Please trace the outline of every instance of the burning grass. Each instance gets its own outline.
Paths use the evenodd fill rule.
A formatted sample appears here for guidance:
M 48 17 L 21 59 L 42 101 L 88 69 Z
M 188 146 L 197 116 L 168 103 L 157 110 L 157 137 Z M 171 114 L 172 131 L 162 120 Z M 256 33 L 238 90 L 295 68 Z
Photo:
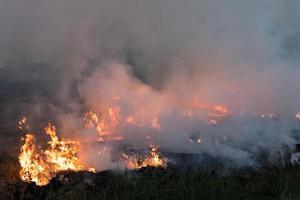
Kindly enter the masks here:
M 49 146 L 46 150 L 42 150 L 39 152 L 36 148 L 34 136 L 31 134 L 26 134 L 24 139 L 24 143 L 20 149 L 19 160 L 21 168 L 20 172 L 20 176 L 23 181 L 34 182 L 40 186 L 48 184 L 51 178 L 55 176 L 57 172 L 69 170 L 77 171 L 85 169 L 89 169 L 83 167 L 78 160 L 77 154 L 80 148 L 78 143 L 74 141 L 66 140 L 59 140 L 56 134 L 56 129 L 53 125 L 49 124 L 45 129 L 46 134 L 52 139 L 48 142 Z
M 79 155 L 82 149 L 81 141 L 77 139 L 59 139 L 56 133 L 56 128 L 49 123 L 44 132 L 49 136 L 48 146 L 43 149 L 36 148 L 36 143 L 34 135 L 30 133 L 26 118 L 22 118 L 18 124 L 18 128 L 25 131 L 26 135 L 23 139 L 24 143 L 20 148 L 19 161 L 21 167 L 20 172 L 20 178 L 26 182 L 33 182 L 40 186 L 47 185 L 52 178 L 56 177 L 58 173 L 69 170 L 74 171 L 78 171 L 87 170 L 96 172 L 97 166 L 90 166 L 81 161 Z M 143 129 L 147 125 L 159 132 L 162 130 L 157 117 L 150 115 L 138 118 L 131 115 L 125 117 L 121 115 L 121 109 L 118 107 L 112 107 L 102 114 L 97 114 L 91 111 L 85 113 L 83 119 L 83 123 L 86 129 L 94 129 L 98 138 L 96 142 L 101 145 L 104 150 L 111 147 L 110 142 L 119 141 L 121 142 L 114 145 L 118 146 L 123 143 L 124 138 L 116 133 L 119 126 L 130 124 L 137 126 L 135 118 L 142 119 L 143 123 L 139 123 Z M 159 151 L 159 145 L 150 143 L 148 153 L 143 155 L 138 152 L 130 151 L 125 151 L 120 149 L 118 161 L 124 165 L 126 169 L 139 169 L 147 167 L 167 168 L 168 164 L 168 158 L 163 156 Z M 216 126 L 231 115 L 232 113 L 227 107 L 220 105 L 202 104 L 198 103 L 193 106 L 196 110 L 200 109 L 201 112 L 205 112 L 208 120 L 203 122 L 210 127 Z M 203 142 L 200 137 L 196 136 L 188 138 L 186 142 L 195 145 L 201 145 Z M 279 118 L 274 114 L 258 114 L 259 121 L 265 118 L 272 120 Z M 190 119 L 195 117 L 193 111 L 189 109 L 187 117 L 184 112 L 182 114 Z M 224 143 L 228 142 L 228 137 L 223 136 Z M 111 152 L 104 151 L 99 154 L 111 154 Z M 145 136 L 145 140 L 151 140 L 150 136 Z M 298 162 L 298 157 L 295 161 Z
M 89 200 L 100 199 L 193 199 L 239 200 L 242 199 L 251 200 L 264 199 L 275 200 L 298 199 L 300 190 L 299 178 L 300 179 L 299 166 L 284 168 L 274 167 L 262 168 L 256 170 L 250 169 L 240 171 L 236 171 L 229 175 L 220 175 L 217 169 L 208 169 L 181 170 L 171 167 L 167 169 L 159 168 L 144 168 L 133 171 L 118 172 L 106 171 L 96 173 L 92 173 L 83 171 L 79 172 L 61 172 L 54 178 L 50 182 L 47 186 L 39 187 L 34 184 L 21 182 L 17 181 L 13 182 L 1 182 L 0 187 L 1 198 L 8 200 L 13 199 L 57 199 Z
M 180 161 L 177 167 L 172 166 L 172 160 L 169 156 L 162 153 L 159 145 L 152 140 L 146 133 L 142 135 L 148 143 L 142 147 L 149 148 L 146 153 L 140 154 L 133 151 L 122 151 L 118 157 L 126 167 L 125 172 L 106 171 L 96 172 L 95 166 L 85 165 L 79 158 L 79 153 L 81 149 L 81 141 L 77 139 L 67 139 L 57 134 L 54 126 L 50 124 L 46 127 L 45 132 L 49 141 L 44 146 L 40 147 L 39 137 L 32 132 L 26 122 L 26 118 L 21 118 L 18 127 L 24 131 L 22 144 L 16 146 L 20 148 L 19 163 L 15 152 L 0 156 L 0 199 L 102 199 L 231 199 L 299 199 L 299 166 L 290 164 L 281 166 L 268 163 L 268 158 L 262 158 L 258 169 L 248 169 L 241 171 L 229 172 L 225 169 L 220 171 L 218 167 L 203 167 L 192 162 L 190 166 L 183 167 L 189 160 L 188 156 Z M 109 106 L 99 113 L 91 111 L 84 114 L 84 120 L 85 128 L 95 135 L 97 144 L 105 145 L 110 142 L 123 141 L 126 134 L 119 134 L 118 127 L 133 126 L 148 131 L 156 131 L 155 134 L 165 134 L 166 128 L 161 118 L 162 114 L 177 114 L 176 119 L 196 121 L 205 124 L 205 128 L 209 127 L 213 129 L 227 122 L 227 119 L 237 114 L 224 105 L 195 101 L 188 105 L 184 105 L 175 111 L 166 107 L 155 109 L 150 113 L 144 111 L 142 106 L 132 112 L 127 110 L 123 105 L 128 102 L 118 103 L 123 99 L 118 96 L 113 96 Z M 185 142 L 191 146 L 200 148 L 207 143 L 207 138 L 203 138 L 199 135 L 187 134 Z M 264 122 L 271 122 L 281 119 L 276 114 L 270 113 L 255 114 L 254 118 L 258 118 Z M 234 142 L 230 136 L 222 135 L 220 145 L 227 144 L 230 148 Z M 298 123 L 300 114 L 296 112 L 294 116 Z M 88 172 L 90 169 L 93 173 Z
M 22 181 L 29 182 L 33 182 L 39 186 L 43 186 L 48 184 L 52 178 L 56 176 L 59 172 L 71 170 L 72 171 L 79 171 L 86 170 L 94 172 L 97 170 L 93 167 L 87 167 L 80 163 L 78 155 L 81 150 L 80 141 L 60 139 L 57 136 L 55 127 L 49 123 L 44 132 L 50 137 L 47 148 L 39 150 L 36 147 L 36 143 L 34 135 L 28 132 L 23 139 L 24 143 L 20 149 L 20 153 L 18 157 L 21 168 L 19 173 Z M 158 146 L 153 145 L 149 145 L 149 154 L 143 157 L 137 154 L 126 155 L 125 153 L 122 153 L 122 159 L 128 169 L 139 169 L 145 167 L 158 167 L 167 168 L 167 158 L 162 158 L 158 150 Z M 104 142 L 103 135 L 103 128 L 104 122 L 99 122 L 97 115 L 93 114 L 92 112 L 88 112 L 85 117 L 85 121 L 88 125 L 88 127 L 95 124 L 96 129 L 99 134 L 100 142 Z M 17 125 L 19 129 L 27 131 L 28 127 L 26 118 L 22 118 Z M 107 135 L 111 134 L 109 131 Z

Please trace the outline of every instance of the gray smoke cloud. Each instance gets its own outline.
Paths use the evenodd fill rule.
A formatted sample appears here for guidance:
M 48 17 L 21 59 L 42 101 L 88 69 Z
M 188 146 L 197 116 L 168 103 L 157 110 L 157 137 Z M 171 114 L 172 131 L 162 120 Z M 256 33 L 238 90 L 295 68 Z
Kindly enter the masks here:
M 295 0 L 261 0 L 247 1 L 230 0 L 226 1 L 214 0 L 155 0 L 151 1 L 141 0 L 88 0 L 84 1 L 74 0 L 48 0 L 44 1 L 30 0 L 0 0 L 0 60 L 3 66 L 8 61 L 26 61 L 47 63 L 45 67 L 55 68 L 60 85 L 56 92 L 58 100 L 68 108 L 68 112 L 57 110 L 57 116 L 63 122 L 62 131 L 85 137 L 91 133 L 78 125 L 81 120 L 82 111 L 90 109 L 100 113 L 109 107 L 119 105 L 124 118 L 143 109 L 149 119 L 156 114 L 163 131 L 133 127 L 118 127 L 116 133 L 124 136 L 127 143 L 146 145 L 145 136 L 149 133 L 154 141 L 169 151 L 182 152 L 203 152 L 232 159 L 242 165 L 253 165 L 253 156 L 260 148 L 277 149 L 283 144 L 293 145 L 297 142 L 290 132 L 299 128 L 299 122 L 292 116 L 300 110 L 299 100 L 300 70 L 299 66 L 300 50 L 299 3 Z M 195 98 L 205 102 L 212 102 L 226 105 L 235 114 L 218 126 L 208 126 L 196 119 L 188 120 L 178 114 L 180 110 L 193 103 Z M 261 119 L 253 116 L 262 113 L 276 113 L 280 119 Z M 191 135 L 202 139 L 201 145 L 186 142 Z M 114 96 L 119 96 L 120 100 L 116 102 L 110 99 Z M 99 164 L 101 168 L 110 167 Z

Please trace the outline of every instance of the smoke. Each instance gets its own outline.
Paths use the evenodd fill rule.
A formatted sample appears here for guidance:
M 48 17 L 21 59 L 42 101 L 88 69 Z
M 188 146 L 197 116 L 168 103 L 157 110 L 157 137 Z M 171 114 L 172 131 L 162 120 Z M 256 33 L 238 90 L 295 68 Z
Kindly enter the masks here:
M 252 165 L 254 161 L 253 156 L 262 148 L 276 151 L 283 144 L 291 145 L 297 142 L 290 133 L 300 127 L 293 115 L 300 110 L 299 99 L 300 69 L 298 65 L 300 53 L 299 18 L 298 9 L 300 5 L 296 0 L 266 0 L 243 2 L 236 0 L 221 1 L 215 0 L 161 0 L 148 1 L 132 0 L 125 1 L 117 0 L 104 1 L 90 0 L 39 1 L 35 0 L 1 0 L 0 5 L 0 59 L 4 66 L 7 61 L 21 62 L 25 60 L 32 62 L 44 62 L 47 67 L 56 69 L 54 76 L 59 78 L 59 87 L 55 90 L 56 98 L 68 109 L 55 111 L 62 124 L 62 132 L 81 138 L 89 137 L 94 133 L 90 130 L 86 130 L 80 125 L 83 111 L 92 110 L 101 114 L 111 107 L 119 107 L 124 120 L 135 113 L 144 122 L 143 127 L 128 125 L 118 125 L 113 134 L 123 136 L 125 144 L 147 146 L 146 135 L 167 151 L 182 152 L 205 153 L 234 160 L 238 165 Z M 232 114 L 215 127 L 204 122 L 209 114 L 197 110 L 196 117 L 188 118 L 181 114 L 196 101 L 226 105 Z M 87 146 L 85 158 L 90 162 L 97 162 L 103 168 L 111 166 L 96 156 L 90 156 L 96 147 Z M 275 113 L 279 119 L 262 119 L 256 116 L 267 113 Z M 196 144 L 194 140 L 201 139 L 201 144 Z M 160 128 L 152 128 L 159 122 Z M 193 143 L 188 142 L 192 138 Z

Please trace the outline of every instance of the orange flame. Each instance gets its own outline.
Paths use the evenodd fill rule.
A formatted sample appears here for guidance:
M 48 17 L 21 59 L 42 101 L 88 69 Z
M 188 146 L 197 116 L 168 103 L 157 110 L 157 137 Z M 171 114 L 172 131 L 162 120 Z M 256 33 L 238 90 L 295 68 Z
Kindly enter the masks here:
M 197 115 L 204 117 L 203 119 L 206 124 L 211 125 L 218 125 L 220 121 L 221 121 L 232 114 L 232 112 L 225 106 L 220 104 L 204 103 L 198 102 L 198 100 L 194 100 L 194 103 L 183 110 L 182 114 L 184 115 L 182 116 L 188 117 L 193 119 L 197 118 Z
M 77 154 L 79 150 L 78 144 L 74 141 L 59 140 L 56 134 L 56 130 L 54 126 L 49 123 L 49 125 L 45 129 L 46 134 L 50 136 L 51 140 L 48 142 L 49 146 L 45 151 L 42 150 L 38 153 L 35 147 L 35 140 L 33 134 L 27 134 L 25 138 L 25 142 L 22 146 L 20 150 L 19 158 L 19 162 L 21 167 L 20 173 L 20 177 L 23 181 L 30 182 L 34 182 L 40 186 L 48 184 L 49 182 L 56 174 L 58 172 L 66 170 L 72 170 L 76 171 L 84 169 L 82 165 L 79 164 Z
M 141 156 L 136 154 L 132 155 L 128 155 L 124 153 L 122 153 L 123 158 L 124 158 L 126 163 L 126 167 L 129 169 L 141 169 L 141 168 L 150 166 L 153 167 L 159 167 L 166 168 L 167 166 L 167 158 L 163 158 L 159 153 L 158 150 L 158 146 L 150 145 L 149 146 L 149 154 L 144 157 L 144 158 Z
M 91 111 L 90 111 L 84 114 L 84 119 L 83 119 L 87 128 L 91 128 L 95 127 L 99 137 L 99 141 L 102 142 L 106 139 L 108 138 L 112 140 L 119 140 L 123 138 L 119 136 L 114 137 L 113 138 L 112 133 L 115 127 L 119 124 L 120 119 L 119 115 L 120 111 L 121 110 L 117 107 L 114 108 L 109 108 L 107 113 L 108 115 L 108 119 L 104 119 L 102 116 L 100 118 L 95 112 Z
M 34 136 L 30 134 L 27 134 L 24 140 L 25 142 L 21 148 L 19 156 L 19 161 L 21 168 L 20 172 L 20 177 L 23 181 L 30 182 L 34 182 L 38 185 L 46 185 L 52 177 L 49 167 L 42 159 L 40 154 L 36 153 Z
M 150 149 L 149 154 L 144 160 L 142 164 L 142 167 L 150 166 L 155 167 L 161 167 L 166 168 L 167 166 L 167 159 L 165 158 L 161 158 L 161 157 L 158 152 L 158 146 L 150 145 L 149 147 Z
M 82 166 L 78 164 L 78 160 L 77 153 L 79 149 L 79 144 L 74 141 L 59 140 L 57 136 L 56 135 L 56 127 L 50 124 L 46 128 L 45 130 L 47 135 L 49 135 L 51 139 L 48 143 L 50 146 L 47 150 L 43 152 L 45 154 L 47 162 L 51 163 L 51 167 L 55 173 L 56 172 L 67 170 L 72 170 L 77 171 L 83 169 L 83 167 Z
M 84 170 L 95 171 L 95 168 L 89 167 L 85 167 L 79 163 L 78 153 L 80 150 L 80 144 L 76 141 L 61 139 L 57 138 L 55 126 L 49 124 L 45 129 L 46 134 L 51 138 L 48 143 L 48 147 L 44 150 L 37 151 L 35 147 L 35 141 L 32 134 L 27 134 L 24 140 L 25 142 L 21 148 L 19 158 L 20 166 L 21 164 L 20 176 L 22 180 L 34 182 L 38 185 L 44 185 L 48 184 L 51 178 L 55 176 L 58 172 L 66 170 L 75 170 L 73 171 Z M 117 105 L 121 98 L 120 96 L 113 97 L 114 102 L 101 113 L 96 113 L 92 111 L 86 112 L 83 119 L 86 128 L 93 128 L 98 135 L 98 141 L 104 142 L 110 140 L 123 140 L 123 136 L 117 135 L 118 129 L 124 125 L 132 125 L 140 127 L 149 127 L 162 132 L 162 127 L 159 121 L 162 113 L 168 110 L 168 108 L 153 109 L 151 113 L 146 109 L 141 108 L 136 110 L 132 113 L 128 113 L 128 109 L 124 113 L 120 106 Z M 191 118 L 198 118 L 206 123 L 210 125 L 217 125 L 232 113 L 226 106 L 217 104 L 205 103 L 195 101 L 188 105 L 184 105 L 179 111 L 183 116 Z M 150 145 L 148 154 L 143 156 L 136 154 L 130 154 L 122 153 L 122 159 L 129 169 L 138 169 L 149 166 L 166 168 L 168 160 L 160 155 L 158 151 L 158 146 Z M 25 131 L 29 129 L 26 118 L 23 118 L 19 123 L 19 128 Z M 195 143 L 202 143 L 201 138 L 196 141 L 190 140 Z M 149 135 L 145 139 L 150 140 Z M 103 143 L 105 149 L 106 143 Z M 300 112 L 299 117 L 300 120 Z

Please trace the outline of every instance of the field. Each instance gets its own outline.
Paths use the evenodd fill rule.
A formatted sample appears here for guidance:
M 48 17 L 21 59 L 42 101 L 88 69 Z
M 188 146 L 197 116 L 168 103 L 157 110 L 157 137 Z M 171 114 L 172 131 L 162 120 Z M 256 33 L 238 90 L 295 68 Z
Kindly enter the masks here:
M 250 0 L 246 1 L 232 0 L 75 0 L 0 0 L 0 200 L 206 200 L 300 200 L 300 0 Z
M 84 172 L 63 172 L 57 175 L 47 186 L 39 187 L 32 183 L 24 183 L 19 178 L 19 165 L 17 157 L 21 142 L 20 138 L 23 136 L 16 128 L 18 120 L 24 115 L 29 114 L 34 118 L 34 112 L 42 113 L 46 106 L 40 110 L 31 110 L 34 106 L 35 101 L 43 102 L 43 99 L 53 96 L 51 87 L 56 85 L 48 83 L 44 80 L 43 84 L 38 80 L 32 79 L 28 81 L 24 72 L 22 78 L 13 73 L 7 72 L 1 72 L 1 82 L 0 117 L 1 121 L 0 126 L 1 130 L 0 135 L 0 199 L 7 200 L 14 199 L 22 200 L 39 199 L 51 200 L 70 199 L 74 200 L 103 199 L 109 200 L 113 199 L 117 200 L 128 199 L 144 200 L 149 199 L 153 200 L 166 199 L 188 199 L 245 200 L 269 200 L 273 199 L 284 200 L 295 200 L 300 198 L 300 167 L 291 165 L 287 162 L 282 165 L 274 165 L 267 162 L 264 158 L 260 159 L 260 167 L 255 169 L 251 168 L 243 169 L 232 169 L 229 171 L 218 166 L 183 168 L 176 166 L 170 166 L 166 169 L 156 168 L 143 168 L 139 170 L 131 171 L 104 171 L 96 173 Z M 47 118 L 51 117 L 51 113 L 47 111 Z M 56 99 L 47 99 L 47 103 Z M 41 122 L 47 119 L 39 118 Z M 43 74 L 48 72 L 37 72 Z
M 154 168 L 145 168 L 135 171 L 105 171 L 97 173 L 83 172 L 64 172 L 56 176 L 47 186 L 39 187 L 34 184 L 21 182 L 18 178 L 18 164 L 15 159 L 2 155 L 1 159 L 0 180 L 0 199 L 6 200 L 15 199 L 48 199 L 73 199 L 71 200 L 105 199 L 109 200 L 114 199 L 192 199 L 241 200 L 269 200 L 273 199 L 288 200 L 299 199 L 300 193 L 300 168 L 297 166 L 281 168 L 271 166 L 254 170 L 250 169 L 234 172 L 230 174 L 220 174 L 213 169 L 205 169 L 181 170 L 173 168 L 164 169 Z

